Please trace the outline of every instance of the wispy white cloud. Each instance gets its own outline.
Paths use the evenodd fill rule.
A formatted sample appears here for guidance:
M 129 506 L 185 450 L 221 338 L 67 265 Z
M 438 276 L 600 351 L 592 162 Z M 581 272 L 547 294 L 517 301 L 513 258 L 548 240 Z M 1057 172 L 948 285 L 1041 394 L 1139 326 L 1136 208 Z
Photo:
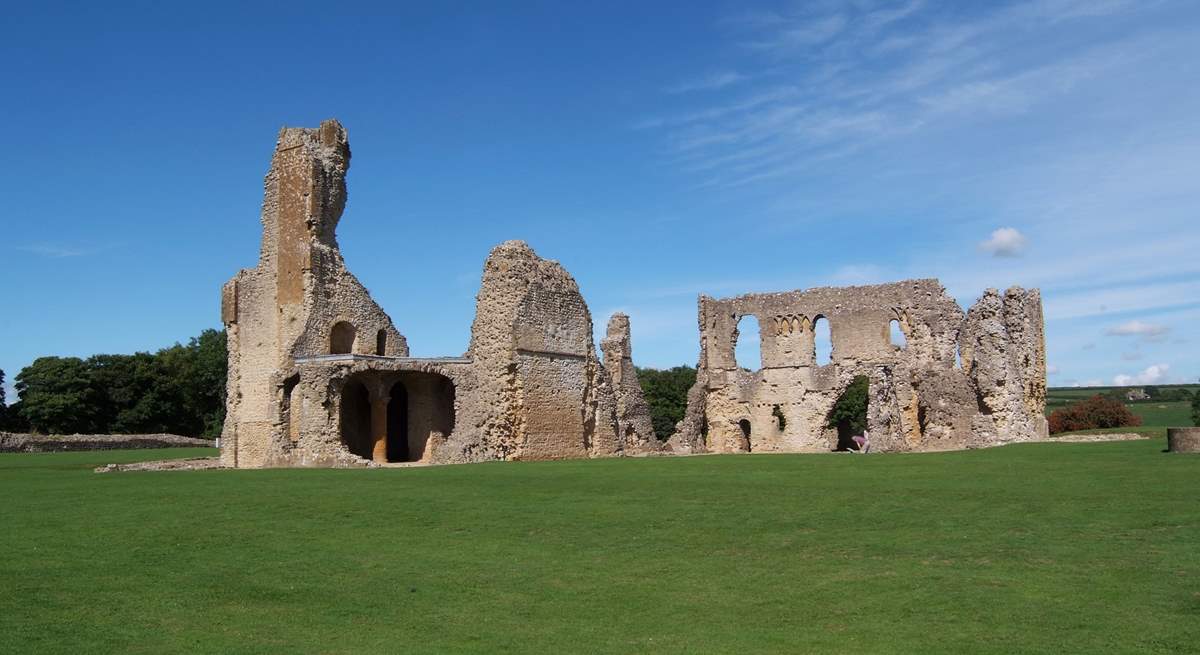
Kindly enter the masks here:
M 685 82 L 669 87 L 666 91 L 673 94 L 680 94 L 699 91 L 710 91 L 724 88 L 747 79 L 747 77 L 735 71 L 715 72 L 703 77 Z
M 1113 336 L 1134 336 L 1149 339 L 1156 339 L 1164 337 L 1170 332 L 1170 328 L 1164 325 L 1145 322 L 1136 319 L 1110 327 L 1104 332 L 1108 335 Z
M 49 258 L 65 258 L 82 256 L 89 253 L 89 251 L 81 248 L 74 247 L 55 244 L 49 244 L 43 243 L 41 244 L 24 245 L 14 247 L 18 250 Z

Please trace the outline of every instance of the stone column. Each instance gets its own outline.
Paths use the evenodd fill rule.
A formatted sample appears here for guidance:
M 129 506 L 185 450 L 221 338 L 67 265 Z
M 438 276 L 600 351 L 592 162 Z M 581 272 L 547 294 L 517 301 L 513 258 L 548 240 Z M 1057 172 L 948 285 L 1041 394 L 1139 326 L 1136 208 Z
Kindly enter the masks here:
M 1168 452 L 1189 452 L 1200 453 L 1200 427 L 1187 427 L 1183 428 L 1168 428 Z
M 389 399 L 387 395 L 381 394 L 374 394 L 371 399 L 371 434 L 373 442 L 372 458 L 375 463 L 387 463 L 387 412 Z

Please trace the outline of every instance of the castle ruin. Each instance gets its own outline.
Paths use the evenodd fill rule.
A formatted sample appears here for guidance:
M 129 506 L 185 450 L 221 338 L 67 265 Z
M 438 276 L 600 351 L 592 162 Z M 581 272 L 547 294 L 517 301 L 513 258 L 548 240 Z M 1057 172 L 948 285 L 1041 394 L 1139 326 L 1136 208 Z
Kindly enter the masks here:
M 989 446 L 1047 436 L 1045 413 L 1046 376 L 1041 299 L 1038 291 L 1012 288 L 1002 295 L 990 289 L 966 314 L 935 279 L 925 279 L 870 286 L 745 295 L 729 299 L 699 298 L 700 355 L 696 384 L 689 393 L 687 413 L 668 445 L 676 452 L 814 452 L 844 449 L 844 438 L 827 419 L 839 397 L 859 375 L 867 377 L 869 392 L 867 423 L 873 448 L 880 451 L 927 451 Z M 755 316 L 760 326 L 761 369 L 753 371 L 738 367 L 734 351 L 743 317 Z M 828 362 L 817 361 L 816 334 L 820 323 L 827 323 L 833 351 Z M 894 323 L 902 334 L 901 344 L 892 343 L 889 329 Z
M 920 280 L 879 286 L 699 299 L 701 353 L 696 386 L 690 391 L 687 415 L 667 444 L 656 437 L 633 363 L 628 316 L 613 315 L 597 356 L 590 312 L 574 279 L 556 262 L 542 259 L 521 241 L 508 241 L 494 248 L 485 262 L 468 349 L 462 356 L 410 358 L 407 340 L 345 265 L 334 234 L 345 204 L 350 151 L 344 127 L 330 119 L 315 129 L 283 128 L 264 184 L 263 234 L 258 266 L 241 271 L 222 288 L 221 314 L 228 336 L 227 414 L 222 436 L 221 464 L 231 467 L 308 466 L 364 466 L 406 462 L 441 463 L 593 457 L 673 452 L 790 452 L 830 450 L 837 440 L 823 420 L 843 388 L 858 374 L 870 377 L 869 425 L 879 450 L 931 450 L 982 446 L 1044 436 L 1045 365 L 1040 298 L 1036 291 L 1009 290 L 1003 297 L 991 290 L 965 315 L 935 280 Z M 754 373 L 737 367 L 733 352 L 740 318 L 753 313 L 761 322 L 762 369 Z M 815 363 L 813 325 L 823 318 L 832 326 L 835 360 L 822 366 Z M 908 340 L 904 349 L 887 342 L 888 320 L 898 320 Z

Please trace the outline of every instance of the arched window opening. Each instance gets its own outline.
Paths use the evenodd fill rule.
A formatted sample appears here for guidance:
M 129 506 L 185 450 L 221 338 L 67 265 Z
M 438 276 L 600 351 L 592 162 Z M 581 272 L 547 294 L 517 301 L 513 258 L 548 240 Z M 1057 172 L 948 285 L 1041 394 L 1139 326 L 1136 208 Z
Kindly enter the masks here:
M 907 348 L 907 340 L 904 332 L 898 319 L 892 319 L 889 324 L 889 333 L 890 343 L 897 348 L 902 350 Z
M 355 339 L 355 329 L 353 325 L 345 321 L 341 321 L 332 326 L 330 340 L 330 354 L 347 354 L 352 353 Z
M 376 355 L 382 356 L 386 354 L 387 340 L 387 334 L 385 330 L 382 329 L 377 332 L 376 339 Z
M 832 363 L 833 348 L 830 323 L 828 319 L 822 316 L 817 316 L 813 324 L 814 336 L 814 358 L 817 365 L 822 366 Z
M 758 319 L 752 315 L 745 315 L 740 318 L 735 329 L 734 355 L 737 367 L 757 372 L 761 367 L 761 334 Z
M 350 380 L 344 387 L 342 393 L 340 415 L 341 438 L 343 443 L 352 454 L 367 459 L 373 459 L 373 440 L 371 434 L 371 405 L 368 391 L 364 384 L 356 380 Z
M 299 381 L 299 375 L 295 374 L 284 381 L 282 392 L 283 422 L 287 429 L 287 433 L 291 442 L 295 443 L 299 441 L 301 404 Z
M 752 429 L 751 422 L 746 419 L 741 419 L 738 424 L 742 434 L 743 444 L 743 450 L 746 452 L 752 452 L 752 444 L 751 437 Z
M 857 450 L 858 446 L 853 437 L 865 435 L 867 428 L 867 413 L 869 402 L 869 378 L 863 374 L 855 377 L 838 398 L 827 417 L 826 428 L 837 429 L 837 438 L 834 450 L 840 451 Z

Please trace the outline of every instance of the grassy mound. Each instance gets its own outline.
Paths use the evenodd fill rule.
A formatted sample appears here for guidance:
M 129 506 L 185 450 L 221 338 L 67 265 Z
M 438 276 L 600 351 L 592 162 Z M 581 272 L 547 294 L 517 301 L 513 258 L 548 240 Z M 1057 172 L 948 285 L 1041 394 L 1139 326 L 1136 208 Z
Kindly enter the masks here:
M 471 465 L 411 469 L 220 471 L 93 474 L 92 466 L 163 457 L 163 451 L 0 455 L 0 588 L 0 633 L 13 652 L 256 652 L 697 653 L 762 652 L 1031 653 L 1182 652 L 1200 643 L 1200 457 L 1162 453 L 1162 442 L 1139 441 L 1089 444 L 1033 444 L 970 452 L 912 455 L 758 455 Z M 206 452 L 180 449 L 169 455 L 190 458 Z

